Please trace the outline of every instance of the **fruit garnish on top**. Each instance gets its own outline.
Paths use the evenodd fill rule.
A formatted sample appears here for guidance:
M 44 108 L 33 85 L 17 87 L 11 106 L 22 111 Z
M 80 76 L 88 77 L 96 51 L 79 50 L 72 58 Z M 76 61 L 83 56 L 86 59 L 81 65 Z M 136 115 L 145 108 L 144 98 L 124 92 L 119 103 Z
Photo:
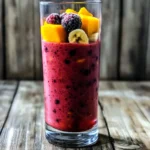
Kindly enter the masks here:
M 62 42 L 66 42 L 67 40 L 67 34 L 65 30 L 62 25 L 54 24 L 56 25 L 50 24 L 46 24 L 42 26 L 41 29 L 41 33 L 43 40 L 47 41 L 48 42 L 58 42 L 58 43 Z
M 43 40 L 47 41 L 48 42 L 58 42 L 58 43 L 62 42 L 66 42 L 67 40 L 67 34 L 64 28 L 61 24 L 61 16 L 57 13 L 53 13 L 51 14 L 47 17 L 45 22 L 43 26 L 41 26 L 41 33 Z
M 75 29 L 77 30 L 73 30 L 73 31 L 69 33 L 69 38 L 68 36 L 69 43 L 75 43 L 88 44 L 89 42 L 89 40 L 87 34 L 83 31 L 85 30 L 79 29 Z
M 81 27 L 87 34 L 90 40 L 91 35 L 93 37 L 95 34 L 99 32 L 100 24 L 100 20 L 97 18 L 92 16 L 94 15 L 92 14 L 84 7 L 82 7 L 79 11 L 78 13 L 81 18 L 82 23 L 82 27 Z
M 99 36 L 100 21 L 99 19 L 95 17 L 84 7 L 83 7 L 78 11 L 80 12 L 76 12 L 75 10 L 68 8 L 65 12 L 61 14 L 55 13 L 50 14 L 46 19 L 46 20 L 43 26 L 41 26 L 41 33 L 43 40 L 47 41 L 48 42 L 67 42 L 67 35 L 68 37 L 68 42 L 71 43 L 78 43 L 87 44 L 90 42 L 94 42 L 98 40 Z
M 78 29 L 80 29 L 82 25 L 82 24 L 80 16 L 76 14 L 68 13 L 70 14 L 66 14 L 61 21 L 62 26 L 64 27 L 68 34 L 69 33 L 73 30 Z
M 84 7 L 83 7 L 79 10 L 78 14 L 80 15 L 93 16 L 93 14 L 92 14 Z
M 65 16 L 66 14 L 67 16 L 67 13 L 64 13 L 60 14 L 61 21 Z
M 50 14 L 46 19 L 46 22 L 49 24 L 60 24 L 61 23 L 61 19 L 59 14 L 55 13 Z
M 70 13 L 77 14 L 79 13 L 74 10 L 69 8 L 65 11 L 68 15 Z
M 98 18 L 84 15 L 81 14 L 80 16 L 82 21 L 82 27 L 81 27 L 88 35 L 89 38 L 92 34 L 99 32 L 100 22 Z

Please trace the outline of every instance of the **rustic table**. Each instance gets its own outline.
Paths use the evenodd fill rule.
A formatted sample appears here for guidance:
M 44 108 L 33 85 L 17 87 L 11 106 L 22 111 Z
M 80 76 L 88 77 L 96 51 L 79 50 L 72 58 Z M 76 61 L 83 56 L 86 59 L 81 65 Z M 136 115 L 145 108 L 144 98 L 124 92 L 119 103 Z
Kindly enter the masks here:
M 96 145 L 90 147 L 84 148 L 80 148 L 87 150 L 93 149 L 94 150 L 117 150 L 122 149 L 131 150 L 133 149 L 150 150 L 150 82 L 104 82 L 104 81 L 100 83 L 101 89 L 99 92 L 99 110 L 98 114 L 99 124 L 99 139 Z M 19 82 L 17 81 L 0 81 L 0 150 L 58 150 L 65 149 L 49 144 L 45 138 L 44 127 L 43 104 L 43 94 L 42 82 L 24 81 Z

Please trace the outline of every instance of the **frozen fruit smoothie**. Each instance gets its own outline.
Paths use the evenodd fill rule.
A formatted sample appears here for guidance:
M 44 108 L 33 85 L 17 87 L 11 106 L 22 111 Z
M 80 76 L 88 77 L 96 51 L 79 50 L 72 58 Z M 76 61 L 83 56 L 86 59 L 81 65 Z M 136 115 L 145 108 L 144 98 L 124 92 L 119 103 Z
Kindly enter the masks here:
M 57 129 L 67 131 L 84 131 L 89 129 L 95 125 L 97 121 L 97 111 L 98 95 L 97 95 L 99 75 L 99 49 L 100 47 L 99 42 L 97 42 L 85 45 L 86 44 L 74 44 L 62 43 L 60 44 L 47 42 L 43 41 L 43 47 L 42 51 L 43 55 L 44 84 L 45 94 L 45 111 L 46 123 L 51 126 Z
M 73 132 L 85 131 L 91 129 L 97 122 L 98 89 L 100 63 L 100 52 L 99 29 L 100 23 L 99 19 L 95 17 L 85 8 L 81 8 L 79 12 L 73 11 L 75 10 L 67 9 L 65 13 L 61 14 L 52 13 L 47 17 L 45 23 L 41 26 L 42 42 L 43 70 L 44 80 L 44 87 L 45 109 L 45 114 L 46 124 L 56 129 L 64 131 Z

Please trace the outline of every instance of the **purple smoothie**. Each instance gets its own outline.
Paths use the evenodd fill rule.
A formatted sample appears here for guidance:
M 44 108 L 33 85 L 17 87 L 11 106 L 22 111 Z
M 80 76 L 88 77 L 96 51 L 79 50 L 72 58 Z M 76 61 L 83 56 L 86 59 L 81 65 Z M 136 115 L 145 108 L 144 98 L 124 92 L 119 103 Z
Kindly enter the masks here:
M 97 114 L 98 96 L 99 74 L 100 63 L 99 59 L 100 55 L 100 42 L 98 41 L 94 43 L 88 44 L 81 44 L 59 43 L 54 43 L 42 41 L 43 70 L 44 76 L 44 86 L 45 108 L 45 117 L 47 125 L 49 125 L 55 128 L 60 130 L 74 132 L 85 131 L 92 128 L 97 122 Z

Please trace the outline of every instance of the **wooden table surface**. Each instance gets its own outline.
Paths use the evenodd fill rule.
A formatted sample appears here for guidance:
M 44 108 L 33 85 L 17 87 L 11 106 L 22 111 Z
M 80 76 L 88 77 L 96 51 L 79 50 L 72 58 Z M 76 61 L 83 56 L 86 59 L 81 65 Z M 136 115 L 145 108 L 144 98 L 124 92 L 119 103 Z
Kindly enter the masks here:
M 135 149 L 146 150 L 150 150 L 150 82 L 104 82 L 104 81 L 100 83 L 99 100 L 99 110 L 98 114 L 99 124 L 99 139 L 96 145 L 90 147 L 84 148 L 80 148 L 80 150 L 118 150 L 122 149 L 129 150 Z M 62 148 L 49 144 L 45 138 L 44 126 L 43 105 L 43 89 L 42 82 L 26 81 L 0 81 L 0 150 L 63 150 L 66 148 Z M 68 148 L 67 150 L 72 150 Z

